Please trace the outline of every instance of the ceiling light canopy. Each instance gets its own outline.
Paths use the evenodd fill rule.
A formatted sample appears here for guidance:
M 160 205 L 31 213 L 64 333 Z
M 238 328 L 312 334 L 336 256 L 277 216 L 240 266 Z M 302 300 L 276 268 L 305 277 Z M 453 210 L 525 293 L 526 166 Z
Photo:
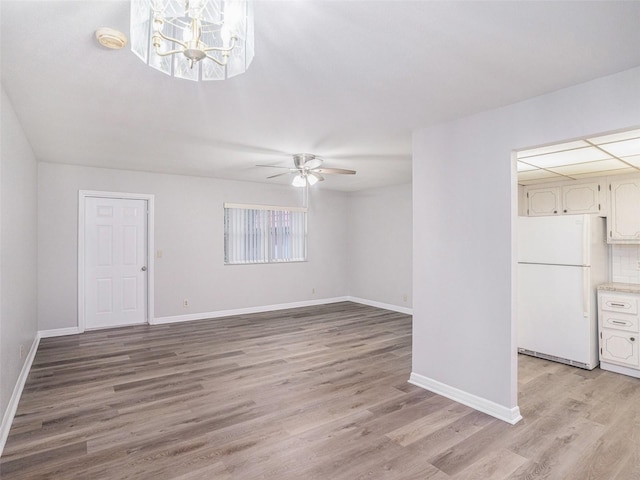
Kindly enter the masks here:
M 253 9 L 250 1 L 238 0 L 131 0 L 131 50 L 149 65 L 168 75 L 191 80 L 223 80 L 245 72 L 249 66 L 254 56 L 254 40 Z

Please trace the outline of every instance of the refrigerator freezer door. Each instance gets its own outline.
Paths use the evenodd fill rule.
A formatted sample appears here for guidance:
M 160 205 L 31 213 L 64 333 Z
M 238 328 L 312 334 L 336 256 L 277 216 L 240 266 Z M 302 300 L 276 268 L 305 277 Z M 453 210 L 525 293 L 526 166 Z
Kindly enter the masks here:
M 568 215 L 564 216 L 534 217 L 518 217 L 518 262 L 566 265 L 573 265 L 586 266 L 590 265 L 589 253 L 590 247 L 590 227 L 591 219 L 589 215 Z
M 527 350 L 584 364 L 590 369 L 597 365 L 596 327 L 595 314 L 590 307 L 590 292 L 585 296 L 585 285 L 589 288 L 589 267 L 519 264 L 518 269 L 518 347 Z

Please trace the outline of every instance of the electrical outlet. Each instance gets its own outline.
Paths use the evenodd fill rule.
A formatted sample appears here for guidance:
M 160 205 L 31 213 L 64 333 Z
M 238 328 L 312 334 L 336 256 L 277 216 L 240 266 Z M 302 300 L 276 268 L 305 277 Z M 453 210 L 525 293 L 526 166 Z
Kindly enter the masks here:
M 405 302 L 405 304 L 408 300 L 408 295 L 406 294 L 404 294 L 402 298 L 403 298 L 403 302 Z
M 183 307 L 185 307 L 185 308 L 189 306 L 189 301 L 188 299 L 184 299 L 183 302 Z
M 24 356 L 24 345 L 22 344 L 20 344 L 19 349 L 19 353 L 21 360 Z

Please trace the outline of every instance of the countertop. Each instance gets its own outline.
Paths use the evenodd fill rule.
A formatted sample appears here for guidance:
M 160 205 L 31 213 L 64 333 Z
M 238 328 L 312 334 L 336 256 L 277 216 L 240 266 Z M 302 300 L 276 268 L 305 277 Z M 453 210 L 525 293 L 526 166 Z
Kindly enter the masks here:
M 612 283 L 607 283 L 598 285 L 597 288 L 599 290 L 611 291 L 627 293 L 640 294 L 640 284 L 624 283 L 620 283 L 614 282 Z

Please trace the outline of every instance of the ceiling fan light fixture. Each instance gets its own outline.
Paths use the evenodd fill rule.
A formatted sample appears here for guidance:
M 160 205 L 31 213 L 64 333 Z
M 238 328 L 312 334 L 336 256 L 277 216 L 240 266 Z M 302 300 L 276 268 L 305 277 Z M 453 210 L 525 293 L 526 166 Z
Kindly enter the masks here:
M 312 173 L 308 175 L 307 174 L 306 178 L 310 186 L 312 186 L 316 184 L 319 180 L 319 178 L 315 175 Z
M 244 73 L 252 62 L 254 55 L 254 39 L 253 6 L 251 0 L 131 0 L 131 23 L 130 28 L 131 50 L 148 65 L 170 76 L 196 81 L 203 80 L 223 80 Z
M 302 174 L 298 174 L 296 175 L 295 175 L 292 181 L 292 186 L 297 187 L 305 187 L 307 183 L 307 177 Z

